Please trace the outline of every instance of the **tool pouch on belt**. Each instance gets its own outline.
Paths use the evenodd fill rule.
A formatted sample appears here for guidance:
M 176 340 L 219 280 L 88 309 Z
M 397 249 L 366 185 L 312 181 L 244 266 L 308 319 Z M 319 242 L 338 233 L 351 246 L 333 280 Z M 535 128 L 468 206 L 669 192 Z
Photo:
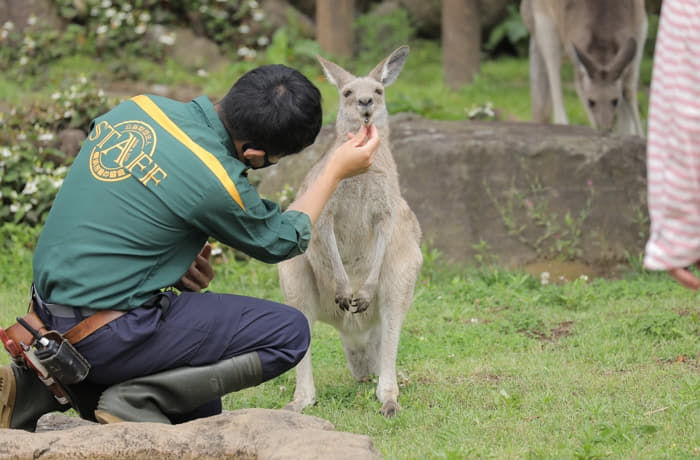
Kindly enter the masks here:
M 17 323 L 6 330 L 7 342 L 3 336 L 6 348 L 15 361 L 26 361 L 39 372 L 40 377 L 47 375 L 65 385 L 78 383 L 85 379 L 90 369 L 90 364 L 58 331 L 47 331 L 44 325 L 33 311 L 22 318 L 17 318 Z
M 35 354 L 40 362 L 51 376 L 63 384 L 68 385 L 78 383 L 84 380 L 88 375 L 90 368 L 89 362 L 64 338 L 57 331 L 50 331 L 38 340 L 39 344 L 35 350 Z M 41 341 L 45 341 L 46 345 L 41 346 Z

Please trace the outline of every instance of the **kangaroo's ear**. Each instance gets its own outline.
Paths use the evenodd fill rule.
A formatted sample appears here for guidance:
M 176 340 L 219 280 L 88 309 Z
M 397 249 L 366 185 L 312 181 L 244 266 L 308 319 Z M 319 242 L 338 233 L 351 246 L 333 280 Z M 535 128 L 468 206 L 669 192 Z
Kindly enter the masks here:
M 589 57 L 584 53 L 579 50 L 572 42 L 570 45 L 574 52 L 573 54 L 575 58 L 575 64 L 584 74 L 590 78 L 596 78 L 597 67 Z
M 348 82 L 356 77 L 342 68 L 336 64 L 329 61 L 317 55 L 317 59 L 321 65 L 323 69 L 325 75 L 330 82 L 339 88 L 341 88 Z
M 627 67 L 630 62 L 634 59 L 637 52 L 637 43 L 634 38 L 630 37 L 624 45 L 620 49 L 610 65 L 609 72 L 613 81 L 619 79 L 623 72 Z
M 370 72 L 369 76 L 381 82 L 383 86 L 388 86 L 394 82 L 401 71 L 409 53 L 409 47 L 405 45 L 397 49 L 381 62 Z

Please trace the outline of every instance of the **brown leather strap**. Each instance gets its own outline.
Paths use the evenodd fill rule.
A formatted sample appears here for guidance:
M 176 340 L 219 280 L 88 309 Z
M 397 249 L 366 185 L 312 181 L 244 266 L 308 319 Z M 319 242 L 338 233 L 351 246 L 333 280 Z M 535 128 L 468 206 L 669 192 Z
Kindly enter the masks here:
M 7 336 L 17 344 L 23 343 L 28 346 L 31 345 L 34 340 L 33 335 L 19 323 L 15 323 L 5 330 Z M 45 334 L 48 330 L 36 313 L 31 312 L 25 315 L 23 318 L 28 324 L 42 334 Z
M 62 335 L 62 336 L 72 344 L 77 343 L 85 338 L 101 327 L 125 314 L 127 311 L 113 310 L 102 310 L 86 318 Z
M 62 336 L 72 344 L 79 342 L 101 327 L 125 314 L 127 311 L 111 310 L 102 310 L 84 319 L 67 332 Z M 15 323 L 5 330 L 9 338 L 18 344 L 23 343 L 28 346 L 33 342 L 34 338 L 31 333 L 24 328 L 21 324 Z M 48 331 L 44 324 L 34 311 L 25 315 L 23 318 L 27 323 L 43 335 Z

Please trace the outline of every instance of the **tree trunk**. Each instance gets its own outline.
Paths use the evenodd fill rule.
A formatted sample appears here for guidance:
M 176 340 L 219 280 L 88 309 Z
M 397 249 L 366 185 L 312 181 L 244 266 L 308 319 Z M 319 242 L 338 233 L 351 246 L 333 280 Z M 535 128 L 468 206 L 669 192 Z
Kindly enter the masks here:
M 480 66 L 481 31 L 478 0 L 442 0 L 442 45 L 444 73 L 446 84 L 454 89 L 473 82 L 475 75 L 479 72 Z
M 316 5 L 317 39 L 322 49 L 327 52 L 335 56 L 342 57 L 351 57 L 353 54 L 353 49 L 354 39 L 352 27 L 354 18 L 354 0 L 317 0 Z

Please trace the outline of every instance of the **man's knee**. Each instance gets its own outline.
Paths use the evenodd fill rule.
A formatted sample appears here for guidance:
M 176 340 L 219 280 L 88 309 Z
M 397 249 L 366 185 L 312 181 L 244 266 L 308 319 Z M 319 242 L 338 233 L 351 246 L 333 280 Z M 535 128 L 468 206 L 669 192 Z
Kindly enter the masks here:
M 311 336 L 309 323 L 308 320 L 304 314 L 298 310 L 294 309 L 290 316 L 290 323 L 289 327 L 296 332 L 292 337 L 289 348 L 290 350 L 294 350 L 291 367 L 294 367 L 305 355 L 310 345 Z

